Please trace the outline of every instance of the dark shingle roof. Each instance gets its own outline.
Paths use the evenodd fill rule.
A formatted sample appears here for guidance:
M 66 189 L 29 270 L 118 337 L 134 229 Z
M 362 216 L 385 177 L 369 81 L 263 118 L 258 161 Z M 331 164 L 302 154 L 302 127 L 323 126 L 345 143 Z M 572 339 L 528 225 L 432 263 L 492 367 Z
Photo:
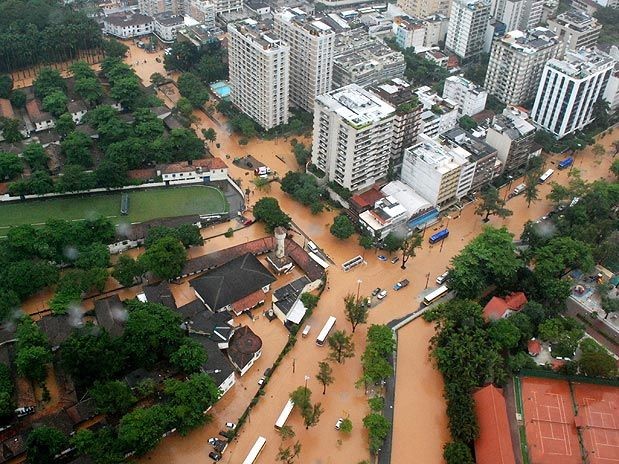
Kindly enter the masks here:
M 97 319 L 98 325 L 106 329 L 109 334 L 114 337 L 120 337 L 124 332 L 124 323 L 126 319 L 126 312 L 118 295 L 112 295 L 110 297 L 94 301 L 94 306 L 95 314 Z
M 90 419 L 96 415 L 96 410 L 93 398 L 88 399 L 80 402 L 71 407 L 66 409 L 66 411 L 73 424 L 76 425 L 86 421 Z
M 74 328 L 82 325 L 84 323 L 80 320 L 70 315 L 66 314 L 64 315 L 46 316 L 36 322 L 36 323 L 45 335 L 47 335 L 52 346 L 58 346 L 64 342 L 71 334 Z
M 197 334 L 190 334 L 191 338 L 201 344 L 207 354 L 207 362 L 202 367 L 203 371 L 210 374 L 214 379 L 216 384 L 219 386 L 223 381 L 227 379 L 234 370 L 233 366 L 230 362 L 218 347 L 216 343 L 211 340 L 207 337 Z
M 273 299 L 277 301 L 277 305 L 284 314 L 287 314 L 294 304 L 305 286 L 312 282 L 305 276 L 302 277 L 284 286 L 273 291 Z
M 259 336 L 254 333 L 248 326 L 243 326 L 236 330 L 230 340 L 228 351 L 228 355 L 231 361 L 241 370 L 252 360 L 254 356 L 262 347 L 262 341 Z
M 169 283 L 167 281 L 163 281 L 158 284 L 146 286 L 142 289 L 145 295 L 148 302 L 152 303 L 156 303 L 164 305 L 171 309 L 177 309 L 176 301 L 170 289 Z
M 262 265 L 258 259 L 250 253 L 246 254 L 230 261 L 223 265 L 206 273 L 202 276 L 191 281 L 190 284 L 209 308 L 216 311 L 270 284 L 276 280 L 266 267 Z

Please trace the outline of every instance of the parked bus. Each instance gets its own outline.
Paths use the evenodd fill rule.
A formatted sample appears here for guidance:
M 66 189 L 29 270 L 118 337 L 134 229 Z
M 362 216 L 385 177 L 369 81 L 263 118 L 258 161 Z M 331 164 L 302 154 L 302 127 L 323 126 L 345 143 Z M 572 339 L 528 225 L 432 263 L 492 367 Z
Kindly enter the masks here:
M 349 260 L 342 264 L 342 266 L 343 270 L 347 272 L 354 267 L 364 262 L 363 256 L 359 255 Z
M 549 169 L 541 175 L 539 179 L 539 183 L 544 183 L 547 179 L 551 177 L 554 172 L 554 170 L 553 169 Z
M 243 464 L 254 464 L 260 454 L 266 443 L 266 438 L 259 436 L 249 453 L 243 462 Z
M 436 243 L 448 237 L 449 233 L 448 229 L 444 229 L 432 235 L 429 239 L 429 243 L 432 244 Z
M 324 343 L 327 337 L 334 326 L 336 322 L 336 318 L 334 316 L 330 316 L 325 325 L 322 329 L 318 336 L 316 340 L 316 344 L 320 346 L 322 346 Z
M 426 307 L 427 306 L 431 304 L 435 301 L 441 298 L 446 295 L 449 291 L 448 287 L 445 284 L 434 291 L 429 294 L 425 297 L 424 298 L 423 303 Z
M 573 157 L 569 157 L 559 162 L 558 167 L 561 171 L 561 169 L 565 169 L 569 167 L 573 164 L 574 160 L 574 158 Z
M 293 400 L 289 399 L 279 416 L 275 423 L 274 427 L 277 429 L 281 429 L 285 424 L 287 420 L 293 409 L 294 405 Z
M 329 267 L 329 263 L 319 257 L 317 254 L 310 251 L 308 254 L 316 263 L 324 269 L 326 269 Z

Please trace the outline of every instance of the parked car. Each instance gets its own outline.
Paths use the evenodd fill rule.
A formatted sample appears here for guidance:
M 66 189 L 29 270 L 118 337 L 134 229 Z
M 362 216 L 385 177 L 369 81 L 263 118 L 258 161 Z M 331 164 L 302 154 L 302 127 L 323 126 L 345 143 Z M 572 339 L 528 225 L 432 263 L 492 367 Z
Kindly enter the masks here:
M 221 460 L 222 456 L 221 454 L 215 451 L 211 451 L 208 456 L 215 461 L 219 461 Z
M 218 440 L 219 442 L 219 439 L 215 437 L 212 437 L 208 439 L 208 443 L 211 445 L 214 445 Z
M 396 256 L 391 259 L 391 263 L 394 264 L 398 262 L 399 261 L 399 257 L 397 256 Z
M 438 285 L 442 285 L 444 283 L 448 276 L 448 271 L 447 271 L 442 274 L 438 276 L 437 276 L 435 280 Z
M 19 417 L 24 417 L 31 414 L 35 412 L 35 407 L 31 406 L 25 406 L 27 407 L 22 407 L 15 409 L 15 414 Z
M 228 429 L 233 430 L 236 428 L 236 424 L 231 422 L 228 422 L 225 424 Z
M 214 450 L 219 453 L 222 454 L 227 447 L 229 442 L 221 440 L 217 440 L 217 442 L 213 444 Z
M 341 425 L 343 422 L 343 418 L 339 418 L 336 423 L 335 425 L 335 429 L 340 431 Z
M 263 385 L 264 381 L 265 383 L 266 378 L 267 377 L 263 376 L 258 380 L 258 384 L 260 385 Z
M 409 285 L 409 283 L 410 283 L 408 279 L 403 279 L 395 284 L 393 287 L 393 289 L 397 291 Z
M 382 289 L 378 287 L 376 288 L 372 291 L 372 295 L 373 297 L 378 295 L 381 291 Z
M 381 261 L 387 261 L 387 257 L 383 255 L 379 255 L 377 258 Z
M 387 295 L 387 290 L 382 290 L 377 296 L 378 299 L 380 300 L 384 299 Z

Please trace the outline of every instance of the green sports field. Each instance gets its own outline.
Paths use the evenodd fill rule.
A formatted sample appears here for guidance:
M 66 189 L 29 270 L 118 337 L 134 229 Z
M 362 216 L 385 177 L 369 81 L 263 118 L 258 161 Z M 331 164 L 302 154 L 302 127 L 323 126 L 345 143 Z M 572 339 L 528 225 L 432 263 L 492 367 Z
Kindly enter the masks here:
M 14 225 L 27 224 L 41 224 L 50 219 L 78 220 L 98 216 L 111 217 L 115 223 L 126 222 L 133 223 L 146 221 L 158 218 L 173 217 L 188 215 L 208 214 L 228 212 L 228 204 L 222 192 L 215 188 L 206 186 L 186 186 L 188 187 L 156 188 L 128 191 L 129 197 L 129 214 L 125 216 L 120 215 L 121 199 L 121 192 L 107 194 L 85 195 L 39 200 L 18 201 L 0 204 L 0 231 Z

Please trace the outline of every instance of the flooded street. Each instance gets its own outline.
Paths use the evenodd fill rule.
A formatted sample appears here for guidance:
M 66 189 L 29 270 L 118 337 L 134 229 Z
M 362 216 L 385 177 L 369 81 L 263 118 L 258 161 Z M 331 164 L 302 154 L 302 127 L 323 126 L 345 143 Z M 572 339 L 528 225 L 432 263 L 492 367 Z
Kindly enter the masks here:
M 354 464 L 370 458 L 362 418 L 369 413 L 364 389 L 354 387 L 361 374 L 360 358 L 369 324 L 388 322 L 416 310 L 424 293 L 436 287 L 435 278 L 446 270 L 451 258 L 482 230 L 483 225 L 473 203 L 428 229 L 423 246 L 403 271 L 398 264 L 378 260 L 375 250 L 364 250 L 358 245 L 356 236 L 342 242 L 329 234 L 329 227 L 338 211 L 328 211 L 315 215 L 282 192 L 277 182 L 259 191 L 252 182 L 254 173 L 231 164 L 233 159 L 249 154 L 282 176 L 289 170 L 298 169 L 289 140 L 252 140 L 245 146 L 238 144 L 239 138 L 228 130 L 225 118 L 214 112 L 214 120 L 201 111 L 194 111 L 196 132 L 201 136 L 200 129 L 213 128 L 217 133 L 217 141 L 208 145 L 212 154 L 225 160 L 234 179 L 238 179 L 242 188 L 251 190 L 247 203 L 250 207 L 263 196 L 274 196 L 300 229 L 336 263 L 328 269 L 328 286 L 308 323 L 312 328 L 308 338 L 300 338 L 272 376 L 263 396 L 253 409 L 248 421 L 223 456 L 222 463 L 239 464 L 260 434 L 268 440 L 257 463 L 275 463 L 281 440 L 273 425 L 293 390 L 303 385 L 307 376 L 313 402 L 320 401 L 325 409 L 317 426 L 306 431 L 298 411 L 293 411 L 288 422 L 295 429 L 296 437 L 284 444 L 289 445 L 298 440 L 303 444 L 299 462 L 305 464 Z M 441 373 L 434 369 L 428 358 L 428 340 L 433 336 L 433 327 L 421 320 L 416 320 L 400 330 L 398 336 L 397 370 L 392 463 L 441 463 L 443 444 L 449 439 Z M 163 440 L 153 452 L 137 460 L 141 464 L 201 464 L 209 462 L 207 438 L 216 436 L 227 421 L 236 422 L 258 389 L 258 380 L 277 358 L 289 335 L 278 319 L 270 322 L 262 315 L 263 307 L 253 311 L 256 321 L 244 316 L 234 321 L 251 327 L 263 339 L 263 355 L 244 377 L 237 376 L 237 383 L 211 411 L 215 420 L 184 437 L 175 434 Z M 359 326 L 354 335 L 356 356 L 341 364 L 331 363 L 335 381 L 322 396 L 322 387 L 315 378 L 319 363 L 328 356 L 328 348 L 315 345 L 315 338 L 329 316 L 337 317 L 336 329 L 352 330 L 344 317 L 343 297 L 349 293 L 370 294 L 376 286 L 388 290 L 388 296 L 371 309 L 368 324 Z M 523 195 L 510 200 L 507 205 L 515 214 L 505 220 L 492 217 L 489 223 L 495 226 L 506 225 L 518 238 L 526 221 L 544 216 L 551 208 L 545 197 L 551 188 L 549 182 L 538 189 L 541 200 L 527 208 Z M 265 236 L 263 224 L 256 224 L 235 233 L 231 239 L 220 236 L 208 239 L 204 246 L 192 248 L 188 253 L 193 257 Z M 154 59 L 162 53 L 150 54 L 132 45 L 128 59 L 147 86 L 152 72 L 165 73 L 163 66 Z M 610 155 L 597 165 L 589 148 L 576 156 L 575 166 L 588 181 L 609 177 Z M 179 306 L 196 298 L 186 281 L 171 286 Z M 45 293 L 34 298 L 24 306 L 27 313 L 44 309 L 51 294 Z M 431 232 L 449 226 L 450 236 L 442 244 L 430 245 L 426 241 Z M 350 417 L 354 426 L 350 437 L 336 431 L 334 425 L 339 417 Z M 237 221 L 202 230 L 203 236 L 208 238 L 240 225 Z M 341 268 L 341 263 L 362 254 L 367 262 L 345 273 Z M 556 171 L 550 181 L 567 183 L 568 171 Z M 393 284 L 404 278 L 411 280 L 409 286 L 397 292 L 392 290 Z M 121 299 L 133 297 L 140 287 L 122 290 Z M 291 275 L 280 279 L 272 286 L 275 290 L 288 282 Z M 608 151 L 615 137 L 611 135 L 601 139 Z M 565 156 L 556 156 L 546 164 L 548 169 L 555 162 Z M 296 234 L 294 240 L 303 246 L 304 236 Z M 165 98 L 166 105 L 173 106 L 174 98 Z M 509 190 L 506 186 L 501 192 L 504 197 Z M 86 301 L 83 306 L 89 308 L 93 302 Z M 522 180 L 512 181 L 511 189 Z

